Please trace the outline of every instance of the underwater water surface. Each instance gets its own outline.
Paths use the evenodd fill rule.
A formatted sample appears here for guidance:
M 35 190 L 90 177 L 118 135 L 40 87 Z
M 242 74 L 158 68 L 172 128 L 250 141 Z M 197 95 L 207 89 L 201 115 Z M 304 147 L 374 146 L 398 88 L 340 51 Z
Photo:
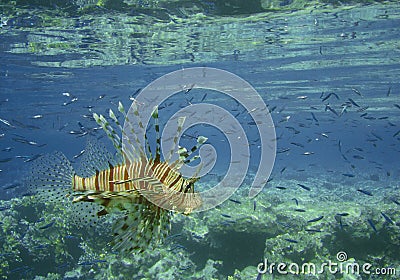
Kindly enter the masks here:
M 304 2 L 300 1 L 251 1 L 245 5 L 239 1 L 64 1 L 1 1 L 0 9 L 0 278 L 5 279 L 333 279 L 396 279 L 400 272 L 400 82 L 400 5 L 395 1 Z M 186 215 L 173 213 L 170 221 L 171 230 L 161 243 L 147 250 L 127 255 L 112 249 L 113 225 L 117 217 L 108 214 L 93 225 L 78 220 L 90 210 L 72 208 L 67 204 L 37 196 L 31 186 L 29 170 L 40 165 L 46 155 L 58 150 L 66 156 L 75 170 L 79 170 L 88 151 L 88 143 L 99 142 L 112 154 L 117 151 L 93 117 L 93 113 L 102 114 L 112 123 L 108 110 L 117 111 L 119 101 L 127 110 L 147 84 L 171 72 L 192 67 L 212 67 L 234 73 L 252 85 L 264 100 L 274 122 L 276 154 L 273 170 L 261 192 L 254 198 L 248 198 L 248 192 L 259 166 L 261 143 L 256 121 L 234 100 L 215 91 L 190 88 L 177 93 L 159 105 L 159 119 L 161 131 L 175 112 L 193 104 L 207 104 L 221 106 L 235 117 L 246 133 L 250 150 L 249 167 L 240 188 L 225 202 L 210 210 Z M 229 168 L 231 152 L 228 141 L 229 132 L 219 130 L 211 124 L 199 124 L 184 130 L 178 145 L 191 149 L 199 135 L 206 136 L 218 155 L 213 168 L 195 183 L 195 192 L 207 189 L 218 183 Z M 154 125 L 150 124 L 147 131 L 151 149 L 155 149 Z M 328 262 L 337 262 L 337 269 L 317 271 Z M 301 270 L 304 263 L 315 264 L 316 270 Z M 287 275 L 277 269 L 277 263 L 285 263 Z M 358 273 L 341 267 L 360 267 Z M 365 272 L 361 268 L 366 263 L 371 265 Z

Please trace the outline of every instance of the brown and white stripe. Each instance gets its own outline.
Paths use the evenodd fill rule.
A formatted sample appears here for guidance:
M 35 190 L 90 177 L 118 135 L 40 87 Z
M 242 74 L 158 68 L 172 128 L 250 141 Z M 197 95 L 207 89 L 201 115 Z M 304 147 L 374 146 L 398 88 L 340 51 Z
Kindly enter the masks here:
M 127 165 L 123 164 L 114 166 L 110 165 L 109 168 L 101 171 L 96 171 L 96 174 L 90 177 L 81 177 L 77 175 L 74 175 L 73 180 L 73 187 L 74 191 L 88 191 L 86 190 L 115 192 L 136 190 L 141 189 L 146 189 L 151 182 L 151 180 L 139 180 L 142 178 L 154 178 L 154 181 L 162 183 L 165 187 L 178 192 L 185 192 L 194 191 L 187 188 L 190 183 L 190 181 L 182 177 L 180 173 L 175 170 L 166 162 L 149 161 L 144 159 L 141 161 L 132 163 Z

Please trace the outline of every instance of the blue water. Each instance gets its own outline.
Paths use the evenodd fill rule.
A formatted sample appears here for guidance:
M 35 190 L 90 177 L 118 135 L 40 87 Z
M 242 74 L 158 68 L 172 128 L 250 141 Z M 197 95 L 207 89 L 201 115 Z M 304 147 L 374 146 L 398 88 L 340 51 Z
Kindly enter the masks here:
M 336 254 L 340 249 L 359 262 L 371 262 L 376 267 L 395 267 L 400 274 L 400 197 L 399 192 L 400 166 L 400 85 L 398 81 L 400 70 L 398 32 L 400 8 L 396 3 L 386 7 L 382 4 L 340 11 L 292 17 L 286 14 L 271 20 L 271 25 L 284 29 L 281 42 L 239 52 L 233 48 L 231 53 L 206 59 L 161 65 L 148 64 L 95 66 L 78 68 L 38 66 L 44 59 L 42 55 L 10 52 L 17 42 L 23 42 L 29 31 L 20 32 L 12 27 L 1 34 L 0 97 L 0 116 L 5 122 L 0 123 L 0 198 L 5 205 L 12 205 L 12 223 L 6 226 L 22 231 L 43 233 L 49 240 L 36 242 L 20 235 L 12 242 L 7 239 L 9 231 L 2 222 L 1 245 L 0 261 L 5 264 L 0 275 L 10 279 L 34 279 L 35 275 L 45 276 L 49 273 L 58 273 L 57 279 L 104 279 L 101 275 L 120 275 L 121 279 L 151 279 L 157 275 L 158 279 L 225 279 L 236 274 L 245 279 L 257 279 L 257 263 L 268 257 L 277 262 L 336 260 Z M 79 157 L 73 159 L 84 149 L 88 139 L 97 138 L 113 152 L 113 147 L 105 134 L 90 117 L 94 111 L 107 116 L 109 107 L 115 111 L 119 100 L 128 108 L 139 91 L 156 79 L 175 70 L 199 66 L 213 67 L 231 72 L 246 80 L 257 90 L 270 110 L 275 125 L 277 152 L 271 178 L 257 198 L 247 198 L 248 189 L 260 161 L 258 133 L 249 116 L 244 114 L 236 117 L 252 142 L 250 164 L 245 181 L 232 199 L 241 202 L 227 201 L 216 209 L 187 217 L 179 215 L 172 225 L 172 234 L 182 235 L 165 241 L 155 255 L 136 259 L 142 266 L 119 260 L 112 252 L 98 248 L 68 227 L 68 233 L 79 238 L 60 241 L 55 229 L 37 230 L 35 220 L 45 216 L 42 226 L 51 220 L 39 205 L 33 218 L 26 214 L 20 200 L 30 194 L 22 182 L 35 157 L 60 150 L 79 167 Z M 199 188 L 206 188 L 226 172 L 229 166 L 230 150 L 223 132 L 202 125 L 189 129 L 179 144 L 191 148 L 195 143 L 193 136 L 205 135 L 217 151 L 218 159 L 212 171 L 200 180 Z M 187 93 L 182 92 L 168 100 L 171 104 L 160 110 L 161 128 L 173 112 L 188 105 L 205 102 L 221 106 L 232 112 L 236 105 L 227 97 L 216 98 L 211 92 L 204 98 L 205 91 L 194 90 Z M 165 258 L 186 259 L 188 263 L 171 274 L 164 263 L 155 268 L 160 252 L 168 252 Z M 322 222 L 311 228 L 323 231 L 313 236 L 303 230 L 311 226 L 307 221 L 323 215 Z M 64 242 L 68 252 L 58 261 L 54 255 L 56 242 Z M 208 273 L 203 269 L 210 260 L 223 262 L 212 267 L 217 271 Z M 344 226 L 334 214 L 348 212 L 350 216 Z M 68 276 L 67 271 L 81 270 L 81 276 Z M 27 244 L 42 245 L 44 241 L 43 247 L 27 250 Z M 54 55 L 51 60 L 62 61 L 66 57 Z M 306 213 L 296 212 L 293 208 L 307 209 Z M 155 140 L 154 133 L 149 132 L 150 143 Z M 38 251 L 43 257 L 31 260 Z M 11 209 L 0 211 L 4 218 Z M 390 217 L 394 224 L 383 217 L 382 212 Z M 265 38 L 256 33 L 254 40 Z M 302 189 L 298 184 L 308 187 L 310 191 Z M 226 220 L 233 220 L 232 225 L 226 225 Z M 328 104 L 338 115 L 327 109 Z M 98 232 L 88 230 L 94 237 Z M 48 263 L 46 267 L 40 265 L 41 261 Z M 359 190 L 370 192 L 371 197 Z M 363 274 L 364 279 L 373 279 Z M 232 217 L 227 219 L 221 213 Z
M 354 80 L 347 84 L 342 81 L 349 78 L 345 68 L 323 70 L 285 71 L 268 70 L 272 65 L 269 60 L 262 63 L 236 62 L 219 64 L 210 63 L 206 66 L 224 69 L 235 69 L 234 73 L 247 80 L 261 93 L 265 102 L 271 109 L 276 108 L 272 113 L 276 128 L 278 152 L 289 148 L 290 150 L 282 154 L 278 154 L 274 169 L 277 173 L 287 165 L 288 170 L 305 169 L 314 165 L 314 169 L 332 170 L 343 173 L 352 173 L 352 170 L 380 175 L 385 180 L 394 180 L 398 174 L 398 137 L 392 137 L 399 129 L 397 123 L 399 109 L 394 106 L 399 89 L 398 83 L 384 76 L 384 73 L 396 72 L 396 66 L 357 68 L 357 72 L 382 74 L 374 80 L 368 80 L 368 88 L 363 82 L 359 84 Z M 115 103 L 122 101 L 128 108 L 131 102 L 129 98 L 154 79 L 180 67 L 151 67 L 129 66 L 95 68 L 74 70 L 68 69 L 35 68 L 28 65 L 24 67 L 8 64 L 9 68 L 2 75 L 2 117 L 6 120 L 19 122 L 11 127 L 3 124 L 2 148 L 11 147 L 11 151 L 2 151 L 2 158 L 13 158 L 10 162 L 4 163 L 2 181 L 3 185 L 20 179 L 20 171 L 15 169 L 15 164 L 23 169 L 26 158 L 14 158 L 18 156 L 32 156 L 61 149 L 70 158 L 77 154 L 84 148 L 86 139 L 90 134 L 79 137 L 69 132 L 80 130 L 78 122 L 88 129 L 96 127 L 96 123 L 83 116 L 95 112 L 105 114 L 110 107 L 116 109 Z M 329 104 L 340 113 L 341 106 L 349 97 L 361 107 L 370 107 L 364 111 L 357 113 L 358 108 L 353 105 L 340 118 L 329 111 L 325 111 L 325 104 Z M 181 94 L 189 105 L 189 98 L 193 103 L 200 102 L 205 93 L 194 92 L 189 96 Z M 45 146 L 39 147 L 17 142 L 12 138 L 22 138 Z M 324 97 L 333 91 L 341 98 L 330 97 L 328 102 L 322 102 L 320 96 L 325 93 Z M 249 133 L 256 133 L 248 123 L 252 120 L 243 118 L 241 121 Z M 339 140 L 342 146 L 342 152 L 350 161 L 344 161 L 339 150 Z M 222 149 L 218 139 L 210 137 L 210 141 Z M 104 137 L 103 131 L 93 131 L 95 137 Z M 176 102 L 171 111 L 186 105 Z M 283 80 L 290 81 L 290 85 L 276 85 Z M 355 94 L 351 88 L 359 88 L 362 96 Z M 63 106 L 74 97 L 78 97 L 78 101 Z M 254 149 L 254 158 L 252 165 L 257 165 L 257 155 Z M 365 113 L 374 119 L 366 119 L 360 116 Z M 353 155 L 361 155 L 365 159 L 353 159 Z M 312 156 L 304 156 L 303 152 L 314 152 Z M 307 95 L 305 100 L 296 97 Z M 4 198 L 13 194 L 3 193 Z M 251 73 L 246 73 L 244 69 L 251 69 Z M 335 77 L 332 82 L 324 81 Z M 165 112 L 165 119 L 171 113 Z M 289 121 L 283 119 L 290 115 Z M 71 98 L 62 94 L 69 93 Z M 393 176 L 386 176 L 388 171 Z

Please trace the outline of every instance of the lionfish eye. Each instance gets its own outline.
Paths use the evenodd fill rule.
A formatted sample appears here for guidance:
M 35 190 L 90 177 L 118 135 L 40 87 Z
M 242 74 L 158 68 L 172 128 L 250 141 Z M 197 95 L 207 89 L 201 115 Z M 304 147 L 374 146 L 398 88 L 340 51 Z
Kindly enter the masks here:
M 185 193 L 186 193 L 194 189 L 194 184 L 195 183 L 191 182 L 185 187 L 184 192 Z

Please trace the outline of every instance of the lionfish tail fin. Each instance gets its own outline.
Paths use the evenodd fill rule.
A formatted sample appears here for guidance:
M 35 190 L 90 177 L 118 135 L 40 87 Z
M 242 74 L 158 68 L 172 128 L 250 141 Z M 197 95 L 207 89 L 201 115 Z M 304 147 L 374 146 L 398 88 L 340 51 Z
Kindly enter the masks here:
M 55 152 L 53 153 L 44 155 L 35 161 L 33 166 L 30 168 L 29 173 L 25 180 L 25 184 L 28 190 L 36 195 L 41 200 L 52 202 L 66 202 L 66 197 L 72 193 L 72 185 L 75 172 L 69 160 L 60 152 Z

